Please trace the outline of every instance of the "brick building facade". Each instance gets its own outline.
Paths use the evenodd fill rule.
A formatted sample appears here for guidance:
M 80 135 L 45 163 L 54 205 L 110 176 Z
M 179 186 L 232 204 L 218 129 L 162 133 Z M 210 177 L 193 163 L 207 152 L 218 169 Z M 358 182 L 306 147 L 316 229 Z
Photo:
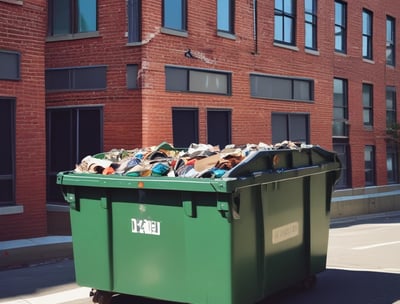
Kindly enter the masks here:
M 388 116 L 398 118 L 395 98 L 400 74 L 395 61 L 398 41 L 396 28 L 400 10 L 392 1 L 365 0 L 359 1 L 315 1 L 311 0 L 249 1 L 134 0 L 120 1 L 88 0 L 54 1 L 0 1 L 1 23 L 6 25 L 8 30 L 0 33 L 0 54 L 17 53 L 21 76 L 11 80 L 0 77 L 0 99 L 11 99 L 16 106 L 15 128 L 15 151 L 10 149 L 16 169 L 11 179 L 15 184 L 15 199 L 0 204 L 0 209 L 9 210 L 11 214 L 0 214 L 1 223 L 5 223 L 0 239 L 17 238 L 42 235 L 46 233 L 63 233 L 68 212 L 54 178 L 57 172 L 70 169 L 86 155 L 117 148 L 130 148 L 155 145 L 165 140 L 181 148 L 195 142 L 217 144 L 274 143 L 287 139 L 315 144 L 338 151 L 344 165 L 343 176 L 338 186 L 338 196 L 345 197 L 335 210 L 337 216 L 353 213 L 349 206 L 361 212 L 380 211 L 376 206 L 380 192 L 395 197 L 398 183 L 397 148 L 388 141 L 386 132 Z M 31 227 L 41 222 L 37 229 L 15 228 L 17 220 Z M 400 204 L 393 197 L 385 209 L 397 208 Z

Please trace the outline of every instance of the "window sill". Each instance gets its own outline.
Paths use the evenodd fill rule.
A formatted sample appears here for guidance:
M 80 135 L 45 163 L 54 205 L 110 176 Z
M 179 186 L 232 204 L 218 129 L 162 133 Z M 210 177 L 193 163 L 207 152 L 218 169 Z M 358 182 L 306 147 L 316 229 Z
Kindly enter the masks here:
M 373 126 L 368 125 L 364 125 L 364 130 L 367 131 L 373 131 Z
M 72 34 L 60 35 L 53 36 L 49 36 L 46 38 L 46 42 L 64 41 L 73 40 L 83 39 L 94 38 L 100 37 L 100 33 L 97 31 L 93 32 L 77 33 Z
M 312 55 L 319 56 L 320 54 L 321 53 L 317 50 L 309 49 L 305 48 L 305 53 Z
M 231 33 L 221 31 L 217 31 L 217 36 L 224 38 L 230 39 L 232 40 L 236 40 L 236 35 L 235 35 Z
M 0 206 L 0 215 L 5 215 L 18 214 L 22 214 L 24 211 L 24 209 L 22 205 L 14 205 L 12 206 Z
M 177 36 L 182 37 L 188 37 L 188 33 L 187 31 L 183 31 L 166 28 L 161 28 L 160 32 L 165 34 Z
M 363 58 L 363 62 L 371 64 L 375 64 L 375 62 L 373 60 L 369 59 Z
M 69 212 L 70 208 L 69 205 L 65 205 L 55 204 L 48 203 L 46 206 L 46 210 L 49 212 Z
M 19 5 L 23 5 L 23 0 L 0 0 L 0 2 L 4 2 L 6 3 Z
M 274 46 L 283 48 L 288 49 L 294 51 L 299 51 L 299 48 L 295 46 L 291 45 L 283 44 L 278 42 L 274 42 L 273 44 Z

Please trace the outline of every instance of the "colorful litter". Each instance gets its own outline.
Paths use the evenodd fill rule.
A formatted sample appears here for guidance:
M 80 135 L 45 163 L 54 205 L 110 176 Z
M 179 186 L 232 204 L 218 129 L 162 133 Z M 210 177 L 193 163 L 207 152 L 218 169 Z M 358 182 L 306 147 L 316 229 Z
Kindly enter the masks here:
M 214 146 L 207 144 L 191 144 L 187 150 L 177 149 L 167 142 L 163 142 L 157 146 L 130 150 L 120 149 L 113 149 L 110 151 L 83 158 L 80 164 L 76 166 L 74 172 L 79 173 L 88 173 L 109 175 L 111 174 L 133 176 L 158 176 L 204 178 L 219 178 L 254 152 L 261 151 L 283 149 L 299 149 L 313 146 L 309 145 L 300 144 L 289 141 L 284 141 L 274 145 L 269 145 L 264 143 L 254 144 L 248 144 L 239 146 L 233 145 L 227 145 L 222 151 L 218 146 Z

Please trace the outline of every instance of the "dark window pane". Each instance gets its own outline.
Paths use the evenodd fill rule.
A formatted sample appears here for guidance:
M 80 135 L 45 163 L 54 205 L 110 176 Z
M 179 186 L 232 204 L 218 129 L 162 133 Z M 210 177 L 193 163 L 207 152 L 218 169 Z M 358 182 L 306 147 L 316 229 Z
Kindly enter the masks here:
M 294 94 L 293 98 L 295 99 L 302 100 L 312 100 L 310 84 L 310 82 L 308 81 L 294 80 Z
M 165 71 L 166 73 L 166 90 L 173 91 L 187 91 L 188 89 L 188 70 L 184 69 L 180 69 L 176 68 L 166 67 Z
M 106 67 L 92 67 L 88 68 L 78 68 L 73 70 L 74 74 L 72 87 L 75 89 L 105 89 L 107 85 L 106 84 Z
M 307 142 L 308 118 L 306 115 L 291 115 L 289 116 L 290 120 L 290 131 L 288 139 L 295 142 L 300 142 L 305 143 Z
M 138 65 L 134 64 L 128 64 L 127 67 L 127 71 L 126 75 L 127 79 L 127 88 L 130 89 L 136 89 L 137 87 L 137 81 Z
M 212 145 L 218 145 L 222 148 L 231 143 L 231 111 L 215 110 L 208 110 L 207 113 L 207 133 L 208 143 Z
M 128 42 L 139 42 L 141 39 L 141 34 L 140 36 L 141 28 L 141 0 L 128 0 Z
M 69 90 L 71 86 L 70 75 L 70 70 L 68 69 L 60 69 L 58 70 L 53 69 L 49 70 L 45 70 L 45 84 L 46 90 Z
M 78 140 L 79 152 L 78 159 L 82 159 L 84 157 L 88 155 L 93 155 L 101 152 L 102 144 L 101 140 L 103 132 L 102 127 L 102 115 L 100 109 L 95 109 L 79 108 L 77 112 L 79 124 L 78 135 Z
M 288 139 L 288 132 L 289 134 L 288 127 L 288 119 L 287 115 L 283 114 L 273 114 L 272 117 L 272 142 L 273 144 L 281 142 Z
M 20 57 L 19 53 L 13 52 L 6 52 L 0 51 L 0 79 L 11 80 L 18 80 L 20 77 Z
M 6 203 L 10 204 L 13 203 L 14 200 L 13 195 L 14 197 L 13 186 L 13 182 L 10 178 L 10 180 L 4 180 L 0 179 L 0 207 L 3 203 L 3 205 Z
M 53 29 L 52 33 L 53 35 L 64 34 L 68 34 L 72 32 L 71 15 L 71 0 L 53 0 L 52 2 L 53 8 L 52 15 L 53 25 Z
M 186 148 L 192 143 L 198 143 L 198 109 L 173 109 L 172 116 L 173 122 L 173 143 L 175 147 L 182 148 Z
M 0 151 L 0 175 L 13 175 L 13 151 L 14 139 L 15 135 L 14 126 L 15 115 L 14 108 L 14 101 L 8 100 L 4 100 L 0 99 L 0 140 L 2 144 Z

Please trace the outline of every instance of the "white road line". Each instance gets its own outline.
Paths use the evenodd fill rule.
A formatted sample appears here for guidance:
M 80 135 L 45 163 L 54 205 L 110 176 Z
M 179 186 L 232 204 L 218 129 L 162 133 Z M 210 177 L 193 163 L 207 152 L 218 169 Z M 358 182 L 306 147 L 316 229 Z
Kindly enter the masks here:
M 355 247 L 351 249 L 355 250 L 364 250 L 374 248 L 386 246 L 398 244 L 400 244 L 400 241 L 394 241 L 392 242 L 388 242 L 375 244 L 363 246 Z
M 90 300 L 89 296 L 90 288 L 82 287 L 65 291 L 54 293 L 48 295 L 36 297 L 26 298 L 22 297 L 21 299 L 4 302 L 1 299 L 0 302 L 2 304 L 42 304 L 46 303 L 57 304 L 65 303 L 67 299 L 67 301 L 72 301 L 86 298 Z

